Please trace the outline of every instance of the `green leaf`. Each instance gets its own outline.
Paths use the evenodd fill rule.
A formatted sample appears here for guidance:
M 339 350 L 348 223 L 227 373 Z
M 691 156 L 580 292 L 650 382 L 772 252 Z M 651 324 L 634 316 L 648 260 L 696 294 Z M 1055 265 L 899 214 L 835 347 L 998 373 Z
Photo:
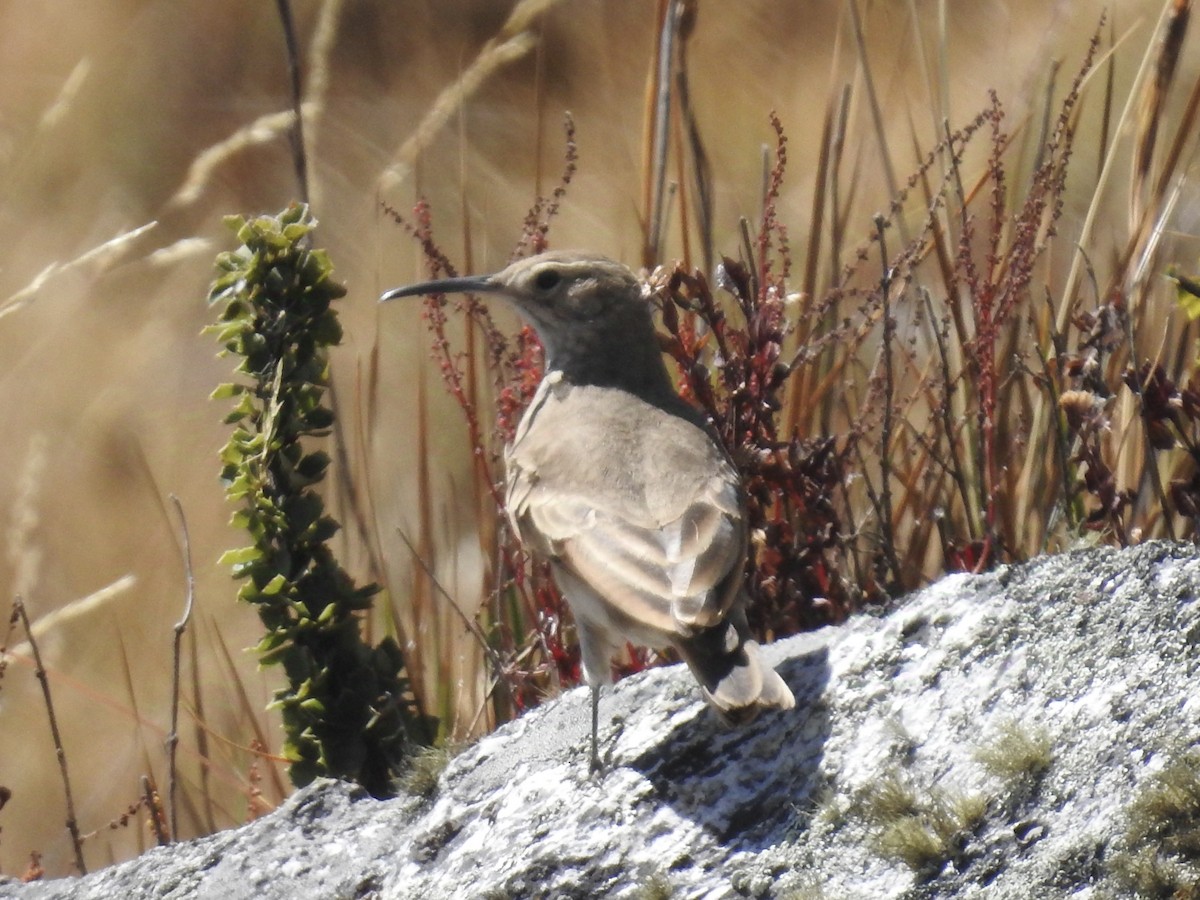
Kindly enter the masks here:
M 339 344 L 343 335 L 343 330 L 336 317 L 329 315 L 321 318 L 314 330 L 314 335 L 319 343 L 326 346 L 331 346 Z
M 278 646 L 270 649 L 258 651 L 259 662 L 260 666 L 269 666 L 287 662 L 287 656 L 295 651 L 295 645 L 288 641 Z
M 278 217 L 279 222 L 285 226 L 290 224 L 308 219 L 314 225 L 316 224 L 315 220 L 309 219 L 309 209 L 308 204 L 292 202 Z
M 307 427 L 316 430 L 323 430 L 332 426 L 334 421 L 334 416 L 332 411 L 322 407 L 318 407 L 310 412 L 305 418 L 305 423 Z
M 310 232 L 310 227 L 306 224 L 296 222 L 286 225 L 282 230 L 283 236 L 289 241 L 293 243 L 297 242 Z
M 218 560 L 218 565 L 226 566 L 230 566 L 258 561 L 263 558 L 263 552 L 259 547 L 254 546 L 239 548 L 225 551 Z
M 319 479 L 323 474 L 330 463 L 330 456 L 323 451 L 316 451 L 303 457 L 297 466 L 297 472 L 303 477 L 311 481 Z
M 272 650 L 258 653 L 258 660 L 260 668 L 279 664 L 283 662 L 285 657 L 293 648 L 289 645 L 284 645 Z
M 1172 266 L 1167 272 L 1168 277 L 1176 284 L 1176 297 L 1177 303 L 1190 320 L 1195 320 L 1200 317 L 1200 282 L 1178 273 Z
M 267 596 L 273 596 L 279 594 L 287 584 L 288 582 L 284 575 L 281 573 L 274 576 L 260 591 Z

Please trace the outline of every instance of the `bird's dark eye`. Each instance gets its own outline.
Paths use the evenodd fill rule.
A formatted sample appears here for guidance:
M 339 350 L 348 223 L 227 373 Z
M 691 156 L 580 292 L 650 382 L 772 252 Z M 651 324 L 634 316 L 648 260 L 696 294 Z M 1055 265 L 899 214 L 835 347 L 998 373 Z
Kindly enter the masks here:
M 556 287 L 561 281 L 561 275 L 556 271 L 552 269 L 546 269 L 537 274 L 535 281 L 535 286 L 542 291 L 549 291 Z

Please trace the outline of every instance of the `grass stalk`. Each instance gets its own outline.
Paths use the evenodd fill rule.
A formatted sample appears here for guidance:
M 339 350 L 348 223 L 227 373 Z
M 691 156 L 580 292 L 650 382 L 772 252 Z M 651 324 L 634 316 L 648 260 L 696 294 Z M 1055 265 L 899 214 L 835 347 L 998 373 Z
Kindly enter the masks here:
M 170 497 L 179 521 L 179 535 L 185 574 L 185 602 L 182 616 L 175 624 L 173 630 L 172 665 L 172 676 L 170 730 L 166 740 L 168 759 L 168 788 L 169 832 L 172 840 L 178 840 L 177 775 L 177 749 L 179 740 L 178 719 L 181 690 L 181 675 L 182 641 L 192 616 L 195 598 L 195 580 L 192 567 L 190 537 L 182 504 L 176 495 L 171 493 Z
M 76 869 L 81 874 L 88 874 L 83 854 L 82 839 L 77 820 L 66 755 L 53 703 L 48 677 L 23 599 L 18 596 L 14 601 L 14 610 L 21 622 L 34 659 L 36 677 L 40 685 L 46 709 L 64 792 L 67 816 L 65 824 L 71 839 Z

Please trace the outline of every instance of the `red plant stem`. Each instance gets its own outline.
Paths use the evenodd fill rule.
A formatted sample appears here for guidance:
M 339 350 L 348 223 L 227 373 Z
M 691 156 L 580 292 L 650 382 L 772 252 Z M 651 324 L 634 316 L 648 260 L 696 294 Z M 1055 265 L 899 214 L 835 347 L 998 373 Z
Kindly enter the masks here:
M 433 333 L 433 353 L 439 365 L 444 382 L 463 412 L 468 431 L 468 439 L 473 451 L 472 456 L 480 478 L 487 483 L 491 495 L 499 510 L 504 510 L 504 501 L 497 483 L 491 476 L 484 451 L 484 443 L 475 405 L 471 401 L 467 394 L 462 373 L 455 363 L 453 353 L 445 331 L 446 318 L 444 313 L 445 295 L 432 295 L 425 302 L 426 317 Z M 432 278 L 438 273 L 431 273 Z

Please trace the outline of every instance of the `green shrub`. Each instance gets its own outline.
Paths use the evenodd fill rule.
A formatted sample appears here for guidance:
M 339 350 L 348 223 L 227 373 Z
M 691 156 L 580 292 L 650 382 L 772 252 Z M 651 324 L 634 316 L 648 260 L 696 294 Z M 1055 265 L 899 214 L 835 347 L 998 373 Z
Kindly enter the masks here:
M 209 303 L 221 306 L 219 323 L 209 327 L 228 353 L 241 358 L 236 371 L 247 379 L 219 386 L 212 397 L 235 401 L 226 421 L 235 428 L 220 457 L 228 497 L 239 505 L 232 522 L 247 532 L 252 542 L 221 557 L 243 583 L 238 596 L 256 607 L 267 632 L 256 648 L 262 665 L 282 665 L 288 684 L 276 692 L 274 705 L 281 711 L 291 778 L 299 787 L 322 775 L 354 779 L 377 797 L 394 793 L 393 776 L 415 740 L 426 740 L 426 723 L 410 699 L 402 651 L 390 636 L 373 647 L 362 642 L 358 613 L 368 608 L 377 585 L 358 587 L 332 556 L 328 543 L 340 526 L 327 514 L 316 490 L 331 460 L 322 450 L 305 450 L 305 441 L 328 434 L 335 416 L 322 402 L 329 375 L 328 348 L 340 342 L 341 329 L 331 303 L 346 292 L 330 278 L 331 265 L 324 252 L 309 248 L 314 223 L 305 205 L 294 204 L 276 217 L 228 218 L 242 246 L 217 258 L 220 274 L 211 288 Z

